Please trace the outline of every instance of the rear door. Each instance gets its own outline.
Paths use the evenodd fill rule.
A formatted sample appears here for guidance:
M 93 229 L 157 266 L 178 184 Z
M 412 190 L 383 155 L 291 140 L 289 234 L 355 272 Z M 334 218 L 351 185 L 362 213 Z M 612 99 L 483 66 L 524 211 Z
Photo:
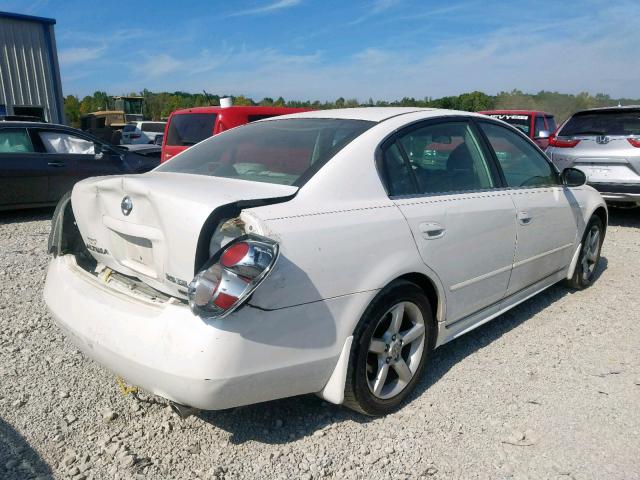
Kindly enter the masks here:
M 501 300 L 507 289 L 515 247 L 515 209 L 510 196 L 499 193 L 500 181 L 494 161 L 479 139 L 478 133 L 469 122 L 457 120 L 424 122 L 400 132 L 383 146 L 384 175 L 391 198 L 406 217 L 423 260 L 438 276 L 446 289 L 447 323 L 452 323 Z
M 513 294 L 567 267 L 571 260 L 576 239 L 578 222 L 577 213 L 579 208 L 570 190 L 562 185 L 558 174 L 546 157 L 527 140 L 516 132 L 497 124 L 479 120 L 480 127 L 493 150 L 516 208 L 516 252 L 507 294 Z
M 0 127 L 0 207 L 15 205 L 24 205 L 46 203 L 48 199 L 48 170 L 46 157 L 35 151 L 33 143 L 26 128 Z

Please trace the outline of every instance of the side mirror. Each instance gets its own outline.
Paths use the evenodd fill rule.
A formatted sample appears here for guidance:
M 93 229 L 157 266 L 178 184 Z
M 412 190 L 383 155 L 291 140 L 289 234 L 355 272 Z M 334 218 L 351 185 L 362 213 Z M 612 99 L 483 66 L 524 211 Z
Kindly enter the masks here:
M 550 137 L 550 132 L 546 130 L 541 130 L 538 132 L 538 136 L 537 134 L 536 139 L 546 139 Z
M 563 170 L 562 175 L 563 184 L 570 187 L 578 187 L 586 184 L 587 180 L 586 174 L 582 170 L 575 168 L 567 168 Z

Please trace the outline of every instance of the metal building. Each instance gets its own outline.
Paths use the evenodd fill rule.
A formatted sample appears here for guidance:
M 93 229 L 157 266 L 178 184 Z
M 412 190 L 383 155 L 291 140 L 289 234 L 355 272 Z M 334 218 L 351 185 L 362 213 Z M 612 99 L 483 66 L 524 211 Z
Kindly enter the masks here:
M 39 117 L 46 121 L 54 123 L 64 123 L 63 99 L 54 30 L 55 19 L 52 19 L 5 12 L 0 12 L 0 115 L 26 115 Z

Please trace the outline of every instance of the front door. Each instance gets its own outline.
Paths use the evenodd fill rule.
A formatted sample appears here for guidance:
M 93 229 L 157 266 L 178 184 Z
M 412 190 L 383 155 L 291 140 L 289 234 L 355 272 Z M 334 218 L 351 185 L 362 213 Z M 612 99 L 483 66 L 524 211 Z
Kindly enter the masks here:
M 123 163 L 118 153 L 108 149 L 103 152 L 102 144 L 96 143 L 91 139 L 67 131 L 42 128 L 37 128 L 34 132 L 46 157 L 49 170 L 49 202 L 56 202 L 67 192 L 71 190 L 76 182 L 89 177 L 125 173 Z
M 496 166 L 487 149 L 483 147 L 473 126 L 465 121 L 447 121 L 428 121 L 400 132 L 394 140 L 384 146 L 384 167 L 389 193 L 408 221 L 423 261 L 437 274 L 445 289 L 446 301 L 446 322 L 452 323 L 501 300 L 506 293 L 514 254 L 516 229 L 515 220 L 515 208 L 509 195 L 499 192 L 500 182 Z
M 573 255 L 577 232 L 577 204 L 569 189 L 562 185 L 559 175 L 546 157 L 517 133 L 497 124 L 482 121 L 478 122 L 493 149 L 516 208 L 517 229 L 516 240 L 517 245 L 513 268 L 507 294 L 513 294 L 559 271 L 568 267 Z

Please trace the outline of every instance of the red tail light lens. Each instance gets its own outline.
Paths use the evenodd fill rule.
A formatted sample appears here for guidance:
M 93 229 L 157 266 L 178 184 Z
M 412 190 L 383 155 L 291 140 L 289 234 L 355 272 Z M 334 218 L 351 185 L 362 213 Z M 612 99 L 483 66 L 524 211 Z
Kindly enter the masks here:
M 565 139 L 559 138 L 553 133 L 549 138 L 549 146 L 561 148 L 572 148 L 576 146 L 580 143 L 580 139 Z
M 254 235 L 245 235 L 235 240 L 218 251 L 195 277 L 189 285 L 188 292 L 189 303 L 193 312 L 205 318 L 221 318 L 229 314 L 241 305 L 267 276 L 273 267 L 277 259 L 279 251 L 278 244 L 272 240 Z
M 628 142 L 633 146 L 637 148 L 640 148 L 640 138 L 627 138 Z
M 240 242 L 233 245 L 225 250 L 221 257 L 220 262 L 224 267 L 232 267 L 240 262 L 247 254 L 250 248 L 248 243 L 244 242 Z

